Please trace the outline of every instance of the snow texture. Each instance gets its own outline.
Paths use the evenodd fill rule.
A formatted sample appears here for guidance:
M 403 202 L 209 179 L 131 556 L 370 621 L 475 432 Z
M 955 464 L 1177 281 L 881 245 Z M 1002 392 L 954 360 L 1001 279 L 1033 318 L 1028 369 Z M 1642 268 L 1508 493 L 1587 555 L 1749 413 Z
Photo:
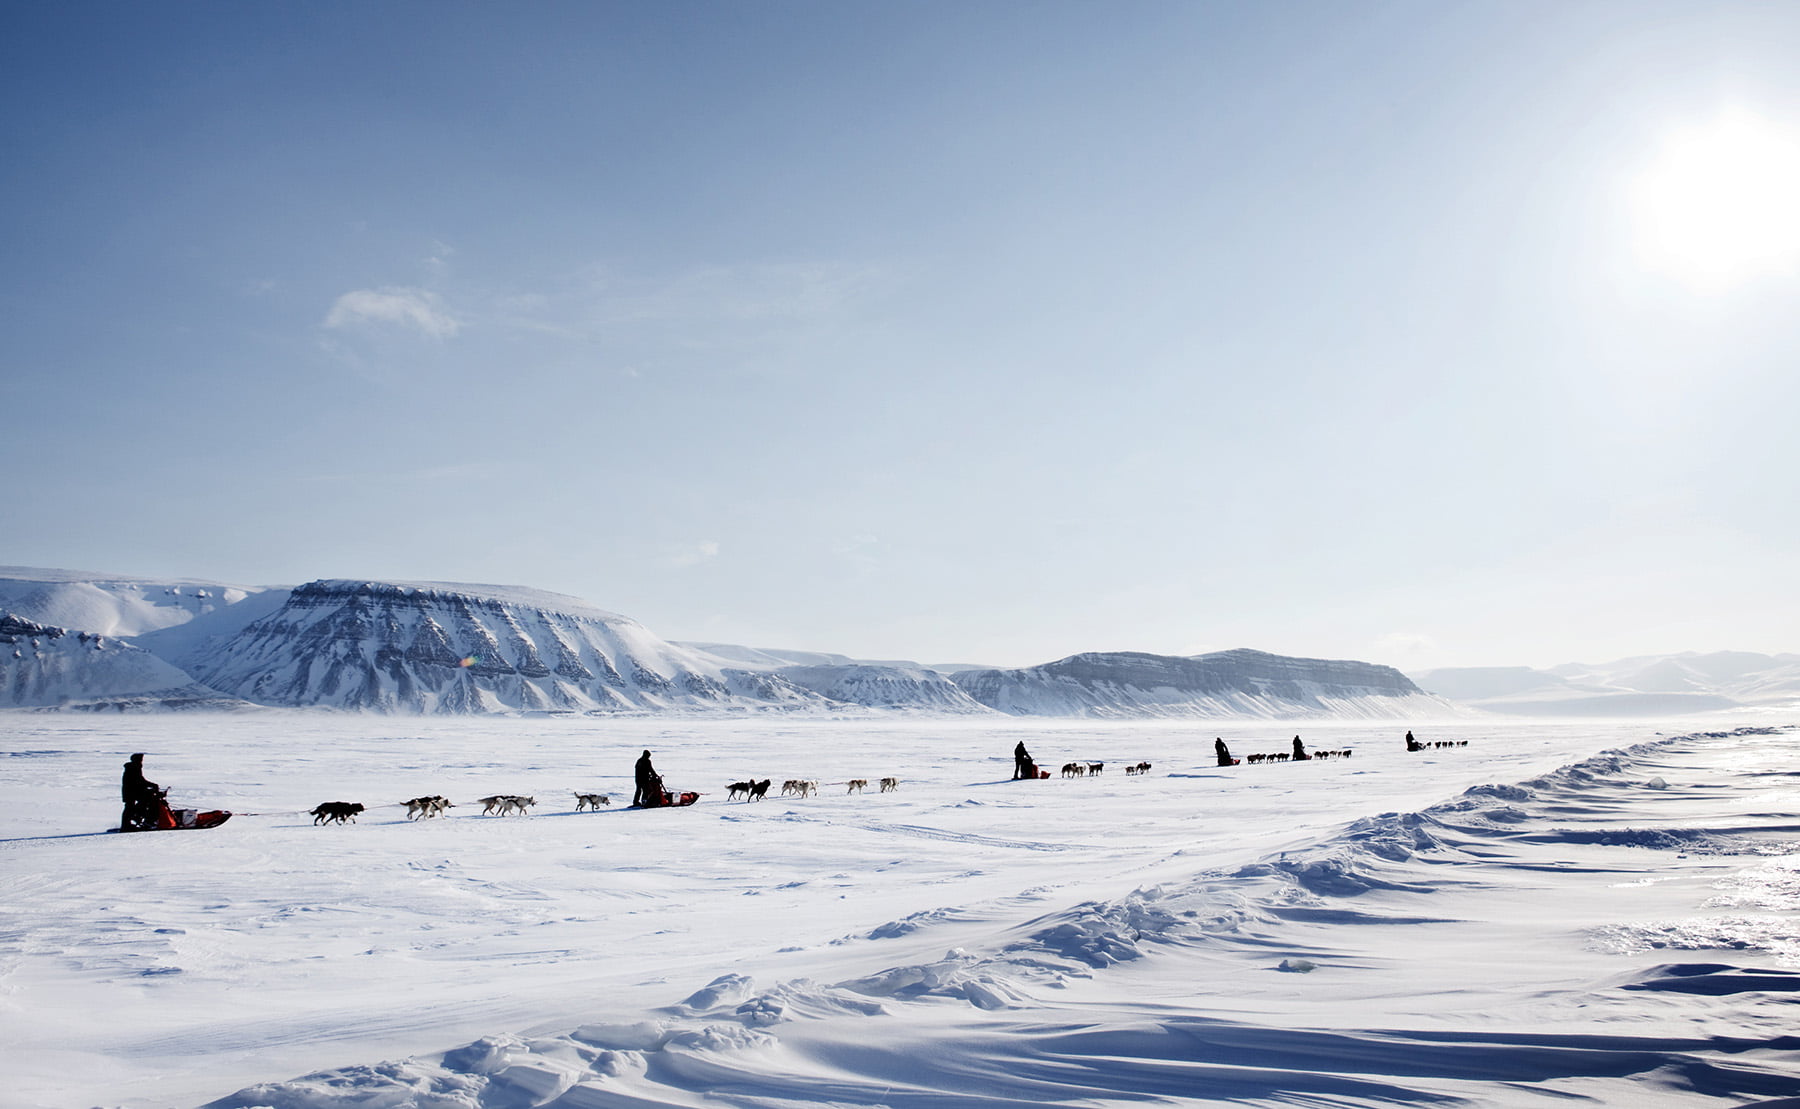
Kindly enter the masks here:
M 1753 724 L 1662 736 L 1639 724 L 1442 724 L 1419 735 L 1460 745 L 1407 753 L 1391 725 L 1312 725 L 1310 744 L 1354 757 L 1218 768 L 1206 736 L 1172 723 L 750 719 L 735 720 L 445 719 L 267 713 L 214 718 L 200 731 L 173 717 L 83 717 L 2 714 L 0 854 L 7 862 L 0 1028 L 9 1050 L 9 1105 L 317 1109 L 532 1109 L 536 1107 L 1185 1105 L 1740 1106 L 1800 1095 L 1791 1006 L 1800 993 L 1800 789 L 1793 729 Z M 107 836 L 119 760 L 136 749 L 178 802 L 238 811 L 217 830 Z M 623 792 L 638 748 L 650 747 L 671 786 L 707 792 L 688 810 L 575 812 L 572 790 Z M 1099 776 L 1010 782 L 1011 746 L 1023 740 L 1044 762 L 1107 761 Z M 816 796 L 728 802 L 722 785 L 750 775 L 821 780 Z M 369 805 L 355 825 L 315 827 L 305 810 L 327 796 Z M 530 817 L 481 817 L 473 799 L 501 791 L 538 797 Z M 439 819 L 408 821 L 394 801 L 433 791 L 459 803 Z M 1226 733 L 1234 748 L 1279 748 L 1289 729 L 1247 723 Z M 897 791 L 847 794 L 846 778 L 898 775 Z

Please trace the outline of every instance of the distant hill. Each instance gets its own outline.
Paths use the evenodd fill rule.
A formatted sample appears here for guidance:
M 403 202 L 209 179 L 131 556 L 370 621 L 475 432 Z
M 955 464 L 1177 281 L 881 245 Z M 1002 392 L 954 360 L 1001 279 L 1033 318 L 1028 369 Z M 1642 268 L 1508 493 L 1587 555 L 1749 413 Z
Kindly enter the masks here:
M 195 682 L 187 673 L 122 639 L 33 622 L 8 613 L 0 615 L 0 706 L 77 709 L 222 709 L 240 706 L 233 699 Z
M 1747 652 L 1718 652 L 1636 657 L 1603 664 L 1566 664 L 1543 671 L 1523 667 L 1438 669 L 1413 676 L 1423 689 L 1487 711 L 1515 715 L 1626 716 L 1707 712 L 1740 707 L 1800 703 L 1800 654 L 1769 655 Z
M 222 611 L 270 588 L 234 585 L 190 579 L 157 579 L 40 568 L 0 566 L 0 612 L 12 612 L 35 622 L 114 637 L 131 637 L 188 623 L 198 617 Z
M 1344 717 L 1388 719 L 1456 714 L 1454 705 L 1425 693 L 1395 668 L 1360 662 L 1291 658 L 1246 648 L 1188 657 L 1129 652 L 1085 653 L 1040 666 L 1009 670 L 972 670 L 952 676 L 978 702 L 1002 712 L 1019 716 L 1154 717 Z

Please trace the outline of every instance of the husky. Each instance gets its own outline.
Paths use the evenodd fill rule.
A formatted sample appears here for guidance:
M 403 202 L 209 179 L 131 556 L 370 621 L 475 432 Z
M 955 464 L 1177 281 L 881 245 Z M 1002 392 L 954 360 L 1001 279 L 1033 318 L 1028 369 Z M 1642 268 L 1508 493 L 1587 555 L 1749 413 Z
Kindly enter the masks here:
M 578 812 L 586 810 L 597 811 L 602 806 L 610 806 L 610 799 L 608 795 L 593 793 L 576 793 Z
M 879 792 L 883 793 L 896 791 L 899 783 L 897 777 L 882 777 L 879 783 Z
M 407 811 L 407 819 L 412 820 L 429 818 L 441 815 L 448 808 L 456 806 L 442 795 L 427 795 L 408 800 L 403 803 Z
M 356 814 L 365 811 L 365 807 L 360 803 L 332 802 L 323 802 L 309 813 L 314 816 L 316 826 L 328 822 L 346 823 L 353 822 Z

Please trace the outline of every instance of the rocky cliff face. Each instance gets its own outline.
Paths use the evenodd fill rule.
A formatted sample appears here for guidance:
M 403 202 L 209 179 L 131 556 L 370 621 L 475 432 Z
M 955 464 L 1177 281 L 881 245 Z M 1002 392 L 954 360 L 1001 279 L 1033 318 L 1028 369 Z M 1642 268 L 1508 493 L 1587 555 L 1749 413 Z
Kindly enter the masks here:
M 511 711 L 653 711 L 671 709 L 806 709 L 826 707 L 824 699 L 779 677 L 735 670 L 662 640 L 628 618 L 591 607 L 575 598 L 519 588 L 322 580 L 295 588 L 281 609 L 182 660 L 186 669 L 207 684 L 261 704 L 334 707 L 385 712 L 473 713 Z
M 1450 704 L 1426 694 L 1394 668 L 1359 662 L 1294 658 L 1243 649 L 1190 657 L 1168 656 L 1131 652 L 1087 653 L 1028 669 L 966 671 L 952 679 L 982 705 L 1013 715 L 1111 717 L 1287 717 L 1328 716 L 1376 718 L 1453 712 Z

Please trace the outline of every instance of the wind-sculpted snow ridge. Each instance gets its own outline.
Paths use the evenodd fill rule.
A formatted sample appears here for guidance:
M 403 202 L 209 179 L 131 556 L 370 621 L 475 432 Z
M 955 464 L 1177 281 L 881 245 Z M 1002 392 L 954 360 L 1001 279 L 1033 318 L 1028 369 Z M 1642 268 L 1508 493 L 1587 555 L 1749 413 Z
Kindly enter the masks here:
M 281 609 L 183 661 L 200 680 L 256 703 L 284 706 L 320 706 L 380 712 L 467 714 L 506 712 L 626 712 L 717 709 L 822 710 L 833 703 L 780 677 L 723 668 L 703 655 L 669 644 L 628 618 L 594 608 L 577 599 L 523 588 L 323 580 L 294 589 Z
M 1242 649 L 1190 657 L 1163 656 L 1136 652 L 1086 653 L 1027 669 L 962 671 L 951 677 L 977 701 L 1000 712 L 1022 716 L 1074 716 L 1100 718 L 1311 718 L 1324 717 L 1382 719 L 1456 715 L 1450 703 L 1426 694 L 1392 667 L 1352 661 L 1292 658 Z
M 1679 844 L 1646 837 L 1622 850 L 1581 836 L 1639 805 L 1677 821 L 1732 813 L 1737 797 L 1714 783 L 1670 784 L 1661 773 L 1700 777 L 1716 744 L 1781 733 L 1756 728 L 1668 738 L 1611 751 L 1516 784 L 1483 784 L 1417 812 L 1388 812 L 1354 821 L 1323 841 L 1239 867 L 1192 871 L 1112 900 L 1086 900 L 946 951 L 942 957 L 827 983 L 796 977 L 763 989 L 746 974 L 724 974 L 641 1022 L 588 1024 L 554 1036 L 489 1036 L 450 1052 L 247 1088 L 206 1109 L 593 1109 L 632 1106 L 1007 1106 L 1116 1103 L 1519 1106 L 1661 1104 L 1730 1105 L 1800 1094 L 1791 1063 L 1800 1041 L 1763 1002 L 1800 998 L 1800 972 L 1717 963 L 1625 964 L 1643 951 L 1714 950 L 1795 960 L 1800 887 L 1793 860 L 1761 863 L 1732 882 L 1717 914 L 1670 921 L 1605 921 L 1630 906 L 1616 891 L 1679 878 L 1671 848 L 1794 845 L 1800 828 L 1772 816 L 1758 834 L 1688 827 Z M 1363 982 L 1372 997 L 1429 982 L 1448 999 L 1436 1009 L 1423 994 L 1404 1027 L 1377 1026 L 1357 1004 L 1323 1001 Z M 1512 995 L 1458 980 L 1470 956 L 1511 959 L 1510 978 L 1532 984 Z M 953 913 L 918 913 L 869 934 L 878 943 L 914 939 L 936 926 L 967 928 Z M 1576 917 L 1564 945 L 1561 926 L 1529 929 L 1530 947 L 1517 948 L 1519 921 L 1559 920 Z M 1649 994 L 1663 1006 L 1652 1020 L 1641 1007 Z M 1496 1008 L 1523 1007 L 1510 1022 Z

